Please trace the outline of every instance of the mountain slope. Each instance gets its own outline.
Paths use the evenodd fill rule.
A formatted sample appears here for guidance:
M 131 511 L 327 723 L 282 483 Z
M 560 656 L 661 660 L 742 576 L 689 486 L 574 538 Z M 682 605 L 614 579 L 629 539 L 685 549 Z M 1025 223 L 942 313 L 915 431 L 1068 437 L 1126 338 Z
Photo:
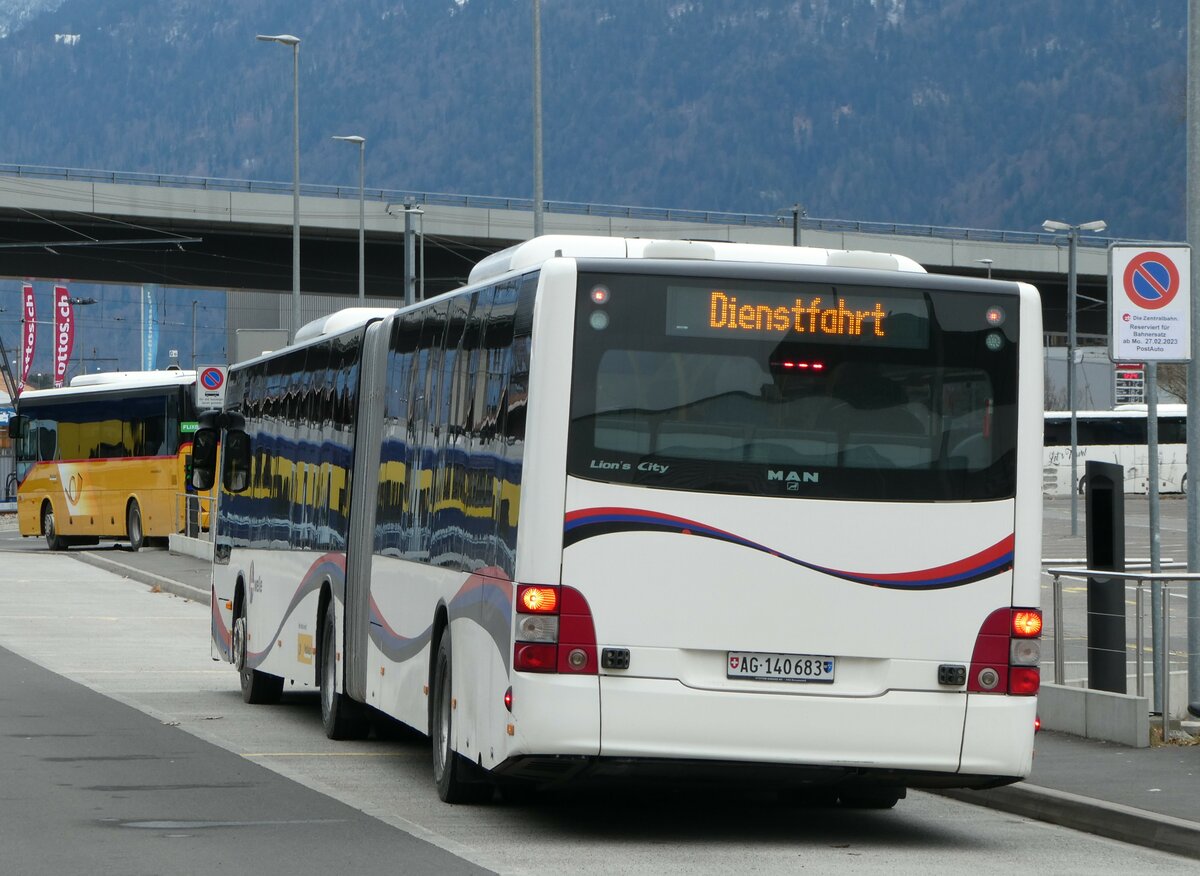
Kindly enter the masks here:
M 545 193 L 549 199 L 772 213 L 800 201 L 812 215 L 907 223 L 1035 230 L 1047 216 L 1076 222 L 1103 217 L 1118 236 L 1179 239 L 1183 236 L 1185 5 L 1165 0 L 1007 0 L 1001 4 L 955 0 L 543 0 Z M 279 180 L 291 178 L 291 56 L 286 47 L 256 43 L 256 32 L 301 35 L 302 178 L 307 182 L 355 184 L 358 157 L 331 134 L 366 135 L 368 186 L 524 197 L 531 195 L 531 17 L 529 0 L 176 0 L 170 3 L 12 0 L 0 9 L 0 60 L 8 134 L 0 162 Z

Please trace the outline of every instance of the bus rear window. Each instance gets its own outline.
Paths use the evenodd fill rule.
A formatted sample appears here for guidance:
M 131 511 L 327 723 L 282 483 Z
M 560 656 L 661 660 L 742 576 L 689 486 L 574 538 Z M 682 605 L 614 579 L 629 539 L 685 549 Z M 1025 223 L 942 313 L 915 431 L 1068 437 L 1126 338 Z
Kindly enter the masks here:
M 582 275 L 578 294 L 569 457 L 569 472 L 580 477 L 654 488 L 803 498 L 913 500 L 977 500 L 1012 496 L 1014 488 L 1016 417 L 1016 300 L 965 292 L 824 286 L 763 280 L 754 283 L 628 275 Z

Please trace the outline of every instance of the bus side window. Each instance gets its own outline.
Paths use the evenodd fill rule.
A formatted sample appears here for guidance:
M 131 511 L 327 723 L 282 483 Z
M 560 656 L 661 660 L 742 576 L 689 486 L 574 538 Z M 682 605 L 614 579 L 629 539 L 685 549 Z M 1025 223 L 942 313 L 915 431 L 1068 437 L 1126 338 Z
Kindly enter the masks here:
M 1186 419 L 1182 417 L 1173 416 L 1169 417 L 1159 417 L 1158 428 L 1158 439 L 1160 444 L 1186 444 Z
M 36 426 L 37 460 L 42 461 L 56 461 L 58 457 L 57 423 L 46 420 L 38 420 Z
M 1044 426 L 1044 446 L 1049 447 L 1066 446 L 1070 444 L 1070 431 L 1069 421 L 1057 419 L 1046 419 Z

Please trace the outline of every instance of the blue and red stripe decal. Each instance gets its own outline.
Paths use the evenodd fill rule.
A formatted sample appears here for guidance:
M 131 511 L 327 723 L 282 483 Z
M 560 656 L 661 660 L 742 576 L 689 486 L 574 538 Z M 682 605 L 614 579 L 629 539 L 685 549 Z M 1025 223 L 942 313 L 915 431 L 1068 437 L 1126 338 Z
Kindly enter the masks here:
M 486 631 L 495 644 L 506 667 L 511 659 L 511 625 L 513 594 L 512 582 L 503 577 L 503 571 L 495 566 L 472 574 L 451 598 L 447 607 L 451 621 L 461 618 L 476 623 Z M 433 629 L 432 622 L 414 636 L 404 636 L 387 621 L 372 595 L 370 602 L 369 638 L 389 660 L 399 663 L 417 656 L 431 640 Z
M 1010 534 L 994 544 L 974 554 L 944 565 L 904 572 L 882 573 L 860 572 L 823 566 L 803 560 L 731 532 L 690 519 L 632 508 L 600 507 L 576 510 L 565 517 L 564 548 L 586 539 L 619 532 L 658 532 L 707 538 L 765 553 L 801 567 L 850 582 L 891 589 L 908 590 L 942 589 L 961 586 L 1011 570 L 1014 556 L 1014 535 Z

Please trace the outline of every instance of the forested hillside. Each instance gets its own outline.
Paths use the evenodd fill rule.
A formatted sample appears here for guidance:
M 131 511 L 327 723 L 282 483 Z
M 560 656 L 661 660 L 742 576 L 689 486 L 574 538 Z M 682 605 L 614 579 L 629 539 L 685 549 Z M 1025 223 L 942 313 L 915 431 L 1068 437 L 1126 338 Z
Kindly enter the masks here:
M 1033 230 L 1048 216 L 1079 222 L 1102 217 L 1119 237 L 1182 238 L 1186 3 L 1169 0 L 542 0 L 546 192 L 549 199 L 771 213 L 801 201 L 811 216 Z M 279 180 L 291 179 L 291 52 L 282 46 L 255 42 L 256 32 L 299 35 L 303 180 L 314 183 L 357 183 L 357 154 L 331 134 L 366 135 L 368 186 L 519 197 L 531 196 L 531 0 L 9 0 L 0 2 L 0 69 L 6 132 L 0 162 Z

